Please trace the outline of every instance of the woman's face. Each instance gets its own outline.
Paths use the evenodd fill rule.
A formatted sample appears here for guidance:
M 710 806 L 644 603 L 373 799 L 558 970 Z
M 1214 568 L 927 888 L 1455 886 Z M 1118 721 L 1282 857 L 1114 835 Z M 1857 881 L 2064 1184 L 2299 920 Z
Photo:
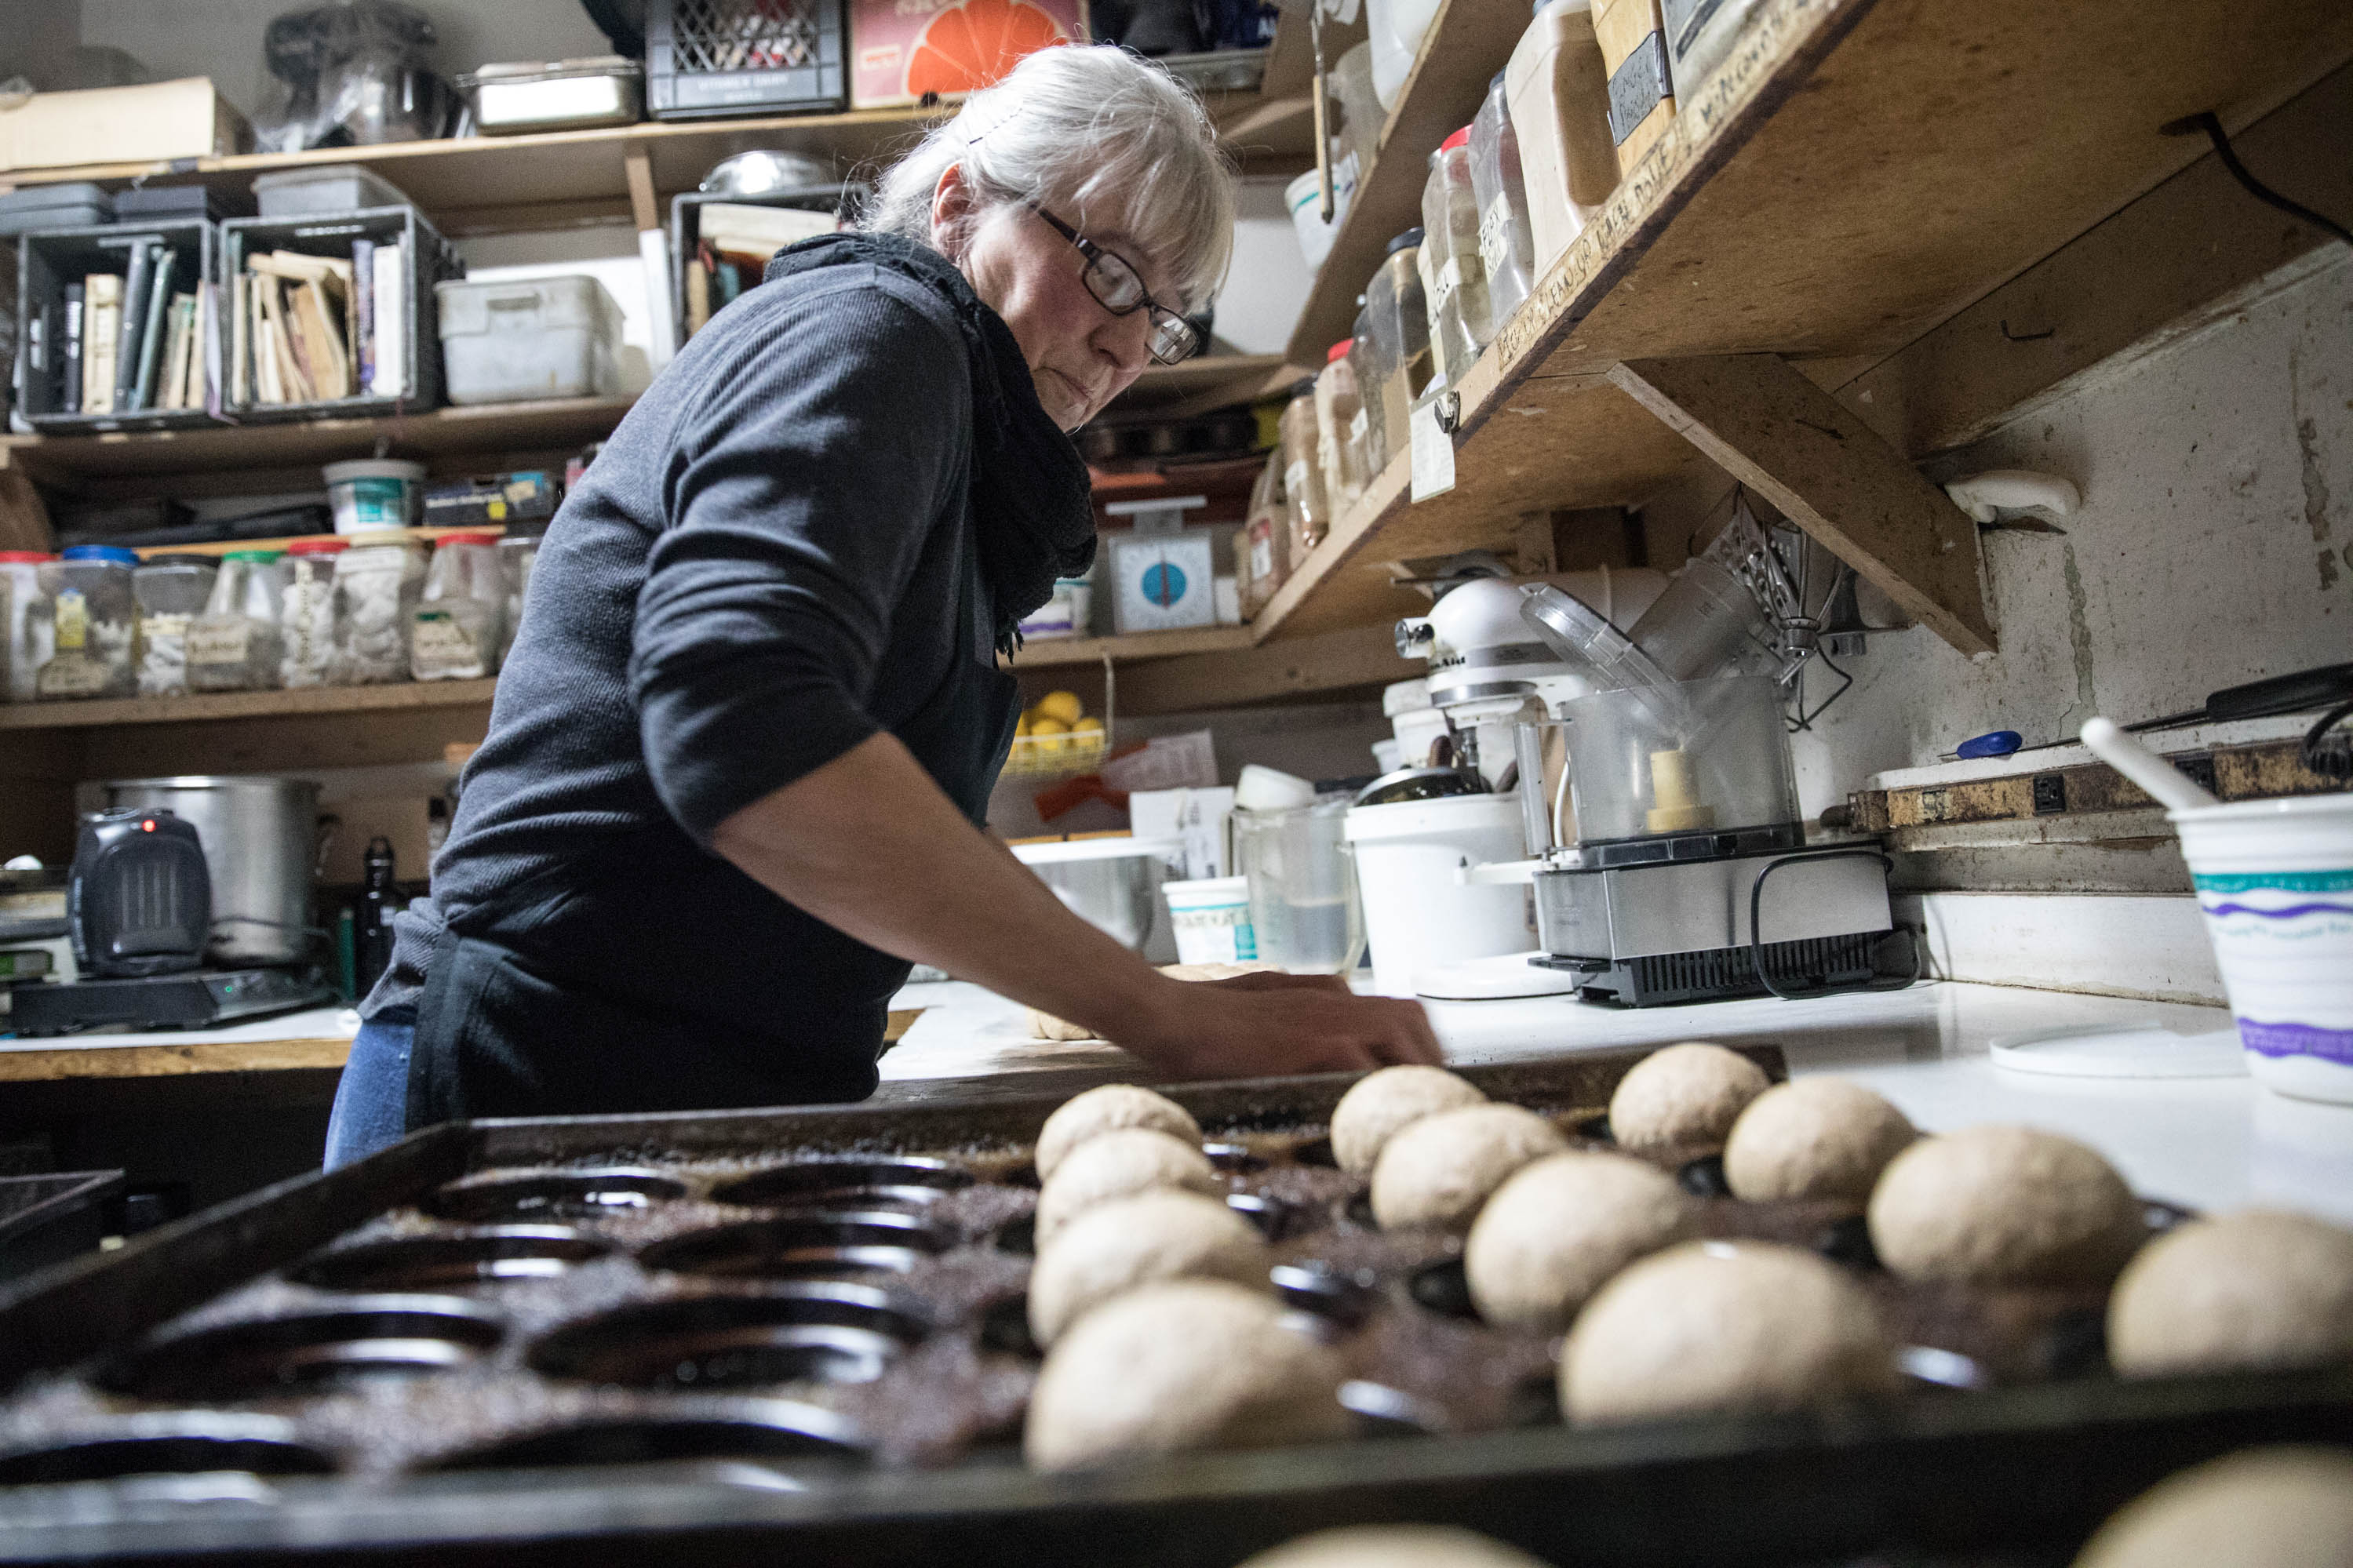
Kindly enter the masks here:
M 1020 345 L 1042 407 L 1065 431 L 1076 431 L 1133 382 L 1149 362 L 1150 316 L 1146 310 L 1116 316 L 1096 301 L 1082 279 L 1087 260 L 1077 247 L 1025 205 L 999 204 L 972 225 L 973 197 L 958 166 L 949 168 L 936 189 L 933 215 L 935 239 L 958 265 L 980 299 L 1001 316 Z M 1148 291 L 1160 300 L 1176 297 L 1171 279 L 1123 234 L 1088 232 L 1085 237 L 1100 247 L 1118 253 L 1137 268 Z

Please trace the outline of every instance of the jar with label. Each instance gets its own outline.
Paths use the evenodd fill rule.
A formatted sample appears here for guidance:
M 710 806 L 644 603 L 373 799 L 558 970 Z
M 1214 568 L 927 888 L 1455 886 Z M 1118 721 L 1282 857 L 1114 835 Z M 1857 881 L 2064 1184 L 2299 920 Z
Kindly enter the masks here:
M 498 663 L 502 667 L 519 632 L 522 614 L 543 534 L 519 536 L 510 533 L 500 540 L 498 551 L 507 591 L 504 602 L 503 633 Z
M 43 700 L 131 697 L 137 689 L 137 607 L 131 579 L 139 557 L 131 550 L 102 546 L 80 546 L 66 550 L 59 560 L 38 568 L 42 595 L 33 613 L 47 624 L 51 650 L 37 675 L 37 696 Z
M 456 533 L 442 536 L 437 542 L 420 602 L 411 615 L 411 673 L 417 680 L 480 679 L 496 674 L 503 633 L 507 588 L 500 562 L 497 536 L 486 533 Z
M 1293 396 L 1282 413 L 1280 426 L 1289 552 L 1294 567 L 1324 539 L 1333 520 L 1323 477 L 1318 447 L 1319 432 L 1312 381 L 1303 380 L 1294 385 Z
M 1290 565 L 1288 524 L 1282 497 L 1281 452 L 1271 453 L 1253 485 L 1245 522 L 1236 540 L 1237 592 L 1243 619 L 1252 620 L 1287 580 Z
M 1359 409 L 1351 424 L 1348 437 L 1354 463 L 1368 489 L 1387 465 L 1385 417 L 1381 406 L 1384 383 L 1377 369 L 1376 346 L 1371 336 L 1370 318 L 1366 309 L 1359 308 L 1347 357 L 1359 396 Z
M 46 616 L 35 618 L 35 605 L 46 598 L 40 584 L 39 569 L 55 559 L 41 552 L 0 551 L 0 700 L 17 703 L 36 700 L 37 673 L 53 654 L 53 628 Z
M 286 688 L 320 687 L 330 682 L 333 658 L 333 612 L 336 558 L 349 548 L 349 540 L 334 536 L 298 539 L 290 543 L 283 564 L 280 623 L 280 682 Z
M 1381 445 L 1386 462 L 1409 450 L 1410 410 L 1427 387 L 1431 373 L 1428 315 L 1419 265 L 1419 249 L 1425 234 L 1414 227 L 1391 239 L 1387 258 L 1367 286 L 1365 310 L 1373 337 L 1375 367 L 1383 386 L 1380 398 L 1385 431 Z
M 140 696 L 183 695 L 188 691 L 186 647 L 190 625 L 207 606 L 216 575 L 216 564 L 207 558 L 185 556 L 161 556 L 149 559 L 133 570 L 132 586 L 139 611 L 141 658 L 137 684 Z
M 1483 270 L 1479 253 L 1479 208 L 1471 173 L 1470 126 L 1451 134 L 1432 156 L 1422 203 L 1425 237 L 1419 254 L 1432 345 L 1435 379 L 1450 387 L 1467 373 L 1492 332 Z
M 338 686 L 399 682 L 410 679 L 409 625 L 427 573 L 425 552 L 406 533 L 394 530 L 352 535 L 349 548 L 334 558 L 333 646 L 328 681 Z
M 226 552 L 204 613 L 190 625 L 185 637 L 188 688 L 197 692 L 274 689 L 280 681 L 281 552 L 248 550 Z
M 1609 199 L 1620 181 L 1617 144 L 1609 124 L 1610 77 L 1593 23 L 1590 0 L 1547 0 L 1535 7 L 1533 22 L 1513 51 L 1505 69 L 1506 95 L 1521 162 L 1531 232 L 1532 278 L 1546 272 Z
M 1498 332 L 1533 288 L 1533 243 L 1517 136 L 1510 116 L 1505 73 L 1498 71 L 1473 121 L 1471 140 L 1472 174 L 1479 215 L 1479 253 L 1486 281 L 1489 310 L 1493 331 Z
M 1356 502 L 1367 479 L 1358 465 L 1351 440 L 1363 410 L 1353 367 L 1348 358 L 1353 338 L 1333 344 L 1327 353 L 1327 363 L 1316 378 L 1315 396 L 1318 433 L 1318 456 L 1329 505 L 1336 518 Z

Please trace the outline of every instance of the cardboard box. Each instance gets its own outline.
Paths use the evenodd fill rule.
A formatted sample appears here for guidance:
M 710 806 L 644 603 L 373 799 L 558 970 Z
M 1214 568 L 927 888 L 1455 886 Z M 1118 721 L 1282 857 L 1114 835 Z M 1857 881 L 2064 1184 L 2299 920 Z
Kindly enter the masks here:
M 252 131 L 245 117 L 216 92 L 208 78 L 189 78 L 146 85 L 36 94 L 13 108 L 0 109 L 0 172 L 118 163 L 167 163 L 235 154 L 251 149 Z
M 1675 111 L 1659 0 L 1594 0 L 1592 14 L 1596 33 L 1610 79 L 1610 125 L 1617 142 L 1620 174 L 1629 175 L 1666 129 Z
M 851 54 L 851 103 L 857 109 L 913 106 L 935 94 L 936 102 L 955 101 L 1001 79 L 1023 56 L 1057 43 L 1088 41 L 1087 0 L 849 0 Z

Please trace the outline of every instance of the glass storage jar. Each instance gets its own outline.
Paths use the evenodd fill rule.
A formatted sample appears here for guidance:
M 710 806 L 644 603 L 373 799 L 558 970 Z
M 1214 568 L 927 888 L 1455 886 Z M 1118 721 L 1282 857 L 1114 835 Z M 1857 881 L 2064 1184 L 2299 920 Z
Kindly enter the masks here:
M 1450 387 L 1466 374 L 1491 333 L 1484 276 L 1479 252 L 1479 209 L 1471 173 L 1470 126 L 1451 134 L 1432 156 L 1421 202 L 1425 237 L 1418 259 L 1425 289 L 1435 380 Z
M 319 687 L 329 683 L 333 663 L 333 608 L 336 558 L 349 548 L 349 539 L 338 535 L 297 539 L 289 544 L 283 564 L 280 624 L 280 681 L 286 688 Z
M 1319 435 L 1313 381 L 1304 379 L 1294 385 L 1293 395 L 1281 415 L 1280 428 L 1290 559 L 1295 567 L 1326 534 L 1333 517 L 1324 486 L 1318 446 Z
M 1376 351 L 1371 336 L 1370 317 L 1361 308 L 1356 320 L 1348 357 L 1359 399 L 1359 407 L 1348 436 L 1354 461 L 1367 489 L 1377 479 L 1387 463 L 1385 418 L 1382 408 L 1383 383 L 1376 368 Z
M 535 534 L 518 536 L 511 533 L 500 540 L 498 551 L 506 588 L 502 633 L 499 661 L 501 667 L 519 633 L 522 613 L 543 535 Z
M 1245 522 L 1235 542 L 1238 597 L 1244 621 L 1252 620 L 1286 582 L 1290 566 L 1288 524 L 1282 499 L 1282 454 L 1271 453 L 1253 485 Z
M 1516 45 L 1506 67 L 1506 95 L 1521 161 L 1532 241 L 1532 278 L 1547 271 L 1611 195 L 1620 177 L 1616 143 L 1609 123 L 1609 75 L 1593 24 L 1589 0 L 1546 0 L 1535 6 L 1532 24 Z
M 186 674 L 191 691 L 268 690 L 279 687 L 281 603 L 280 551 L 230 551 L 224 555 L 204 614 L 190 624 L 186 635 Z
M 1471 169 L 1479 216 L 1479 253 L 1485 279 L 1492 339 L 1533 289 L 1533 246 L 1518 141 L 1510 115 L 1505 73 L 1498 71 L 1472 123 Z
M 1355 503 L 1368 479 L 1359 465 L 1352 441 L 1362 410 L 1354 368 L 1348 358 L 1353 338 L 1334 344 L 1327 353 L 1327 363 L 1315 381 L 1315 403 L 1318 434 L 1318 458 L 1330 509 L 1335 518 Z
M 37 672 L 37 696 L 45 700 L 134 696 L 137 683 L 137 605 L 131 581 L 139 557 L 131 550 L 103 546 L 79 546 L 63 552 L 60 559 L 37 569 L 42 597 L 35 603 L 34 616 L 46 623 L 51 652 Z
M 411 616 L 420 596 L 427 574 L 426 553 L 405 531 L 372 531 L 349 536 L 350 547 L 334 558 L 333 648 L 328 681 L 334 685 L 380 684 L 410 680 L 409 632 Z
M 161 556 L 149 559 L 133 570 L 132 587 L 138 606 L 141 655 L 137 684 L 140 696 L 185 695 L 189 689 L 187 675 L 187 638 L 191 623 L 206 610 L 218 572 L 215 561 L 191 556 Z
M 1424 231 L 1417 227 L 1406 231 L 1390 240 L 1388 256 L 1367 286 L 1365 310 L 1374 342 L 1374 366 L 1381 381 L 1380 405 L 1385 426 L 1381 445 L 1386 462 L 1409 450 L 1410 411 L 1428 385 L 1431 372 L 1428 316 L 1418 261 Z
M 35 605 L 45 598 L 40 584 L 39 568 L 55 558 L 41 552 L 0 551 L 0 701 L 26 702 L 37 699 L 37 675 L 54 652 L 52 628 L 47 617 L 35 618 Z M 37 639 L 33 633 L 37 625 L 41 634 Z
M 411 615 L 410 652 L 411 674 L 417 680 L 479 679 L 496 674 L 501 652 L 507 592 L 495 534 L 469 532 L 443 535 L 437 542 L 420 601 Z

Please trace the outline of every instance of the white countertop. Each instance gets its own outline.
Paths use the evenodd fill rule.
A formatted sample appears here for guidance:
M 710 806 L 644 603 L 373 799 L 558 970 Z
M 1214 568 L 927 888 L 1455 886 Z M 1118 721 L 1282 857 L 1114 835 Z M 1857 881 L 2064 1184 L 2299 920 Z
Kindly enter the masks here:
M 308 1039 L 348 1039 L 355 1036 L 361 1023 L 355 1009 L 332 1005 L 278 1014 L 209 1029 L 153 1029 L 132 1032 L 92 1032 L 38 1037 L 10 1036 L 0 1037 L 0 1051 L 49 1051 L 133 1047 L 166 1047 Z
M 1992 1121 L 2025 1123 L 2068 1134 L 2100 1149 L 2143 1194 L 2211 1211 L 2255 1204 L 2297 1208 L 2353 1223 L 2353 1109 L 2284 1099 L 2244 1078 L 2156 1079 L 2075 1079 L 2022 1073 L 1993 1064 L 1987 1048 L 1995 1038 L 2071 1028 L 2154 1026 L 2189 1036 L 2230 1027 L 2224 1010 L 2010 987 L 1931 982 L 1896 992 L 1798 1002 L 1766 999 L 1641 1010 L 1613 1010 L 1561 998 L 1428 1005 L 1449 1060 L 1477 1065 L 1699 1038 L 1780 1045 L 1794 1074 L 1834 1072 L 1878 1089 L 1927 1131 Z M 970 984 L 910 985 L 892 1005 L 930 1008 L 881 1064 L 886 1084 L 1065 1068 L 1116 1068 L 1134 1059 L 1100 1042 L 1057 1045 L 1029 1038 L 1025 1010 Z

